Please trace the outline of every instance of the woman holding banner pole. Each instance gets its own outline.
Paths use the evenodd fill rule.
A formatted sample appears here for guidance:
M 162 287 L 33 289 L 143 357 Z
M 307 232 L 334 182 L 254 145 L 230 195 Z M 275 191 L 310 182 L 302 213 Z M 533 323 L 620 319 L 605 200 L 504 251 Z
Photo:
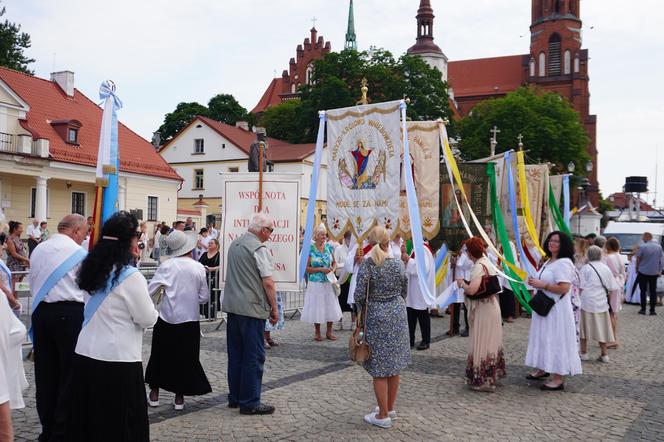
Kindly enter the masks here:
M 91 294 L 86 303 L 83 326 L 76 347 L 73 365 L 72 408 L 66 440 L 71 441 L 109 440 L 118 441 L 149 441 L 149 426 L 143 376 L 142 355 L 143 330 L 155 324 L 158 315 L 150 296 L 145 278 L 130 263 L 140 252 L 138 246 L 138 222 L 134 216 L 126 212 L 118 212 L 109 218 L 103 226 L 100 239 L 81 264 L 78 280 L 79 287 Z

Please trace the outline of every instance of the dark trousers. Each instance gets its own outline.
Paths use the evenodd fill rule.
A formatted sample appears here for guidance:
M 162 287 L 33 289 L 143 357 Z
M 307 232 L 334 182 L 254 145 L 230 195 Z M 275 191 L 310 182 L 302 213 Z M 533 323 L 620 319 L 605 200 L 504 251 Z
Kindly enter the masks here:
M 51 303 L 41 302 L 32 316 L 35 379 L 36 391 L 36 407 L 42 427 L 42 432 L 39 437 L 39 441 L 55 441 L 64 440 L 65 427 L 71 408 L 72 361 L 79 333 L 82 328 L 84 303 L 66 301 Z
M 263 339 L 265 326 L 265 320 L 246 316 L 229 313 L 227 321 L 228 383 L 229 387 L 228 404 L 239 404 L 241 409 L 253 409 L 260 404 L 261 387 L 265 357 L 265 351 Z
M 430 344 L 431 334 L 431 326 L 430 317 L 427 309 L 419 310 L 408 307 L 407 312 L 408 325 L 409 329 L 410 345 L 413 346 L 415 342 L 415 331 L 418 321 L 419 323 L 423 343 Z
M 641 300 L 641 311 L 646 309 L 647 299 L 648 293 L 650 296 L 650 311 L 654 313 L 657 300 L 656 290 L 658 275 L 646 275 L 638 272 L 637 279 L 639 284 Z
M 510 317 L 514 318 L 516 315 L 516 302 L 514 293 L 510 290 L 504 287 L 502 291 L 499 295 L 499 302 L 501 311 L 501 315 L 503 319 Z
M 29 255 L 30 257 L 34 249 L 39 243 L 36 241 L 30 238 L 27 242 L 28 243 Z
M 467 309 L 464 303 L 455 303 L 449 307 L 453 309 L 453 332 L 458 334 L 460 326 L 460 315 L 461 309 L 463 306 L 463 313 L 464 317 L 465 329 L 467 330 L 469 329 L 468 324 Z

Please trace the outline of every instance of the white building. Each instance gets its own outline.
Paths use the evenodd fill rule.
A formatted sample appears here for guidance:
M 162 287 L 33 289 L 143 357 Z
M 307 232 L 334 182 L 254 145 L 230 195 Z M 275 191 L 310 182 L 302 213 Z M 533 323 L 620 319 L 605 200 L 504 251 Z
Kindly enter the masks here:
M 220 220 L 222 200 L 222 173 L 248 172 L 247 164 L 250 146 L 256 139 L 256 134 L 250 131 L 239 122 L 237 127 L 231 126 L 199 115 L 187 127 L 182 130 L 159 151 L 162 156 L 184 180 L 178 196 L 178 212 L 181 219 L 190 216 L 198 219 L 197 225 L 203 225 L 200 210 L 195 207 L 201 198 L 209 205 L 204 212 L 208 217 L 206 224 L 212 221 L 213 215 L 217 224 Z M 304 224 L 313 167 L 315 144 L 291 144 L 267 137 L 268 159 L 274 163 L 274 172 L 300 174 L 302 179 L 301 220 Z M 326 154 L 324 151 L 317 195 L 317 222 L 325 216 L 326 188 L 327 177 Z

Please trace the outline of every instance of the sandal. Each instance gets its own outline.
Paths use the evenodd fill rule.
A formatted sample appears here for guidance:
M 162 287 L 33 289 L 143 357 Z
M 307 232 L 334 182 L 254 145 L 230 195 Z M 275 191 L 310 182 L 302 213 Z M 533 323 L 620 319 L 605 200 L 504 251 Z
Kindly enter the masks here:
M 330 333 L 325 335 L 328 340 L 335 341 L 338 339 L 335 336 Z
M 321 341 L 323 340 L 321 336 L 319 335 L 315 335 L 313 339 L 316 341 Z

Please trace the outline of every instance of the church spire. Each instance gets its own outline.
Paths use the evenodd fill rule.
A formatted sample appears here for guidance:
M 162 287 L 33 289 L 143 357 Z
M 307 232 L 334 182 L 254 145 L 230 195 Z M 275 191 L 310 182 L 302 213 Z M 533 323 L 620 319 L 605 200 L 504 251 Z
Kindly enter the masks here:
M 355 30 L 354 25 L 353 0 L 350 0 L 347 30 L 345 38 L 345 49 L 357 50 L 357 46 Z
M 416 15 L 417 29 L 416 43 L 407 50 L 407 54 L 420 57 L 432 67 L 437 68 L 442 74 L 442 80 L 447 81 L 447 58 L 439 47 L 434 42 L 433 29 L 434 19 L 434 15 L 430 0 L 420 0 L 420 4 Z

